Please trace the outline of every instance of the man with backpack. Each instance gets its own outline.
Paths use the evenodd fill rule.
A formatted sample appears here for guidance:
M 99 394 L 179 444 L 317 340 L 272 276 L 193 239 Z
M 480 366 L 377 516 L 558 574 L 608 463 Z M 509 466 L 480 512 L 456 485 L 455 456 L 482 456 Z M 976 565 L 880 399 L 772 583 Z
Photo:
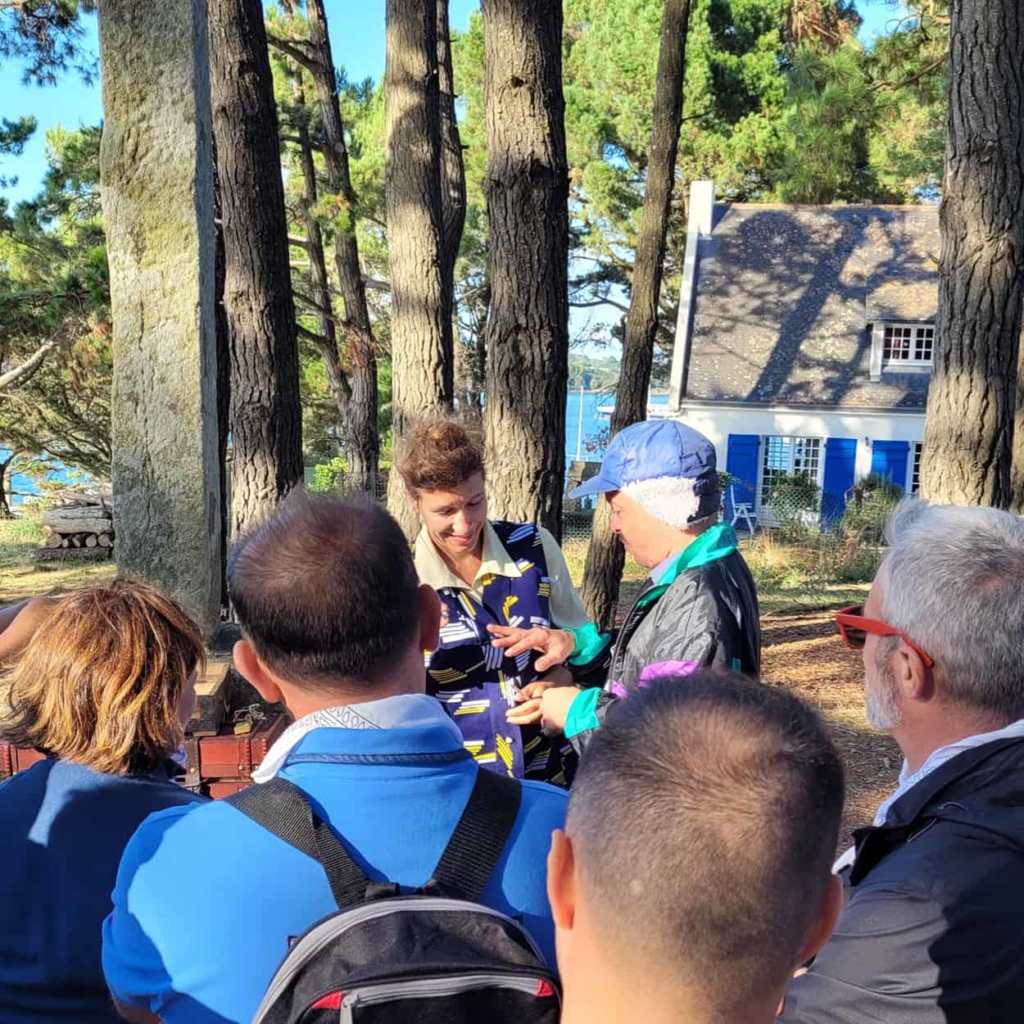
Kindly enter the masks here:
M 564 822 L 566 794 L 541 783 L 513 781 L 480 771 L 440 704 L 424 694 L 423 652 L 437 646 L 439 603 L 431 587 L 419 587 L 409 548 L 397 524 L 379 507 L 358 500 L 292 501 L 233 550 L 228 585 L 244 638 L 235 647 L 235 665 L 267 702 L 284 701 L 296 720 L 269 752 L 252 787 L 227 800 L 154 815 L 143 824 L 125 851 L 104 936 L 103 967 L 116 1005 L 127 1021 L 173 1024 L 249 1024 L 258 1010 L 261 1023 L 423 1019 L 424 1005 L 450 1020 L 557 1021 L 558 1005 L 550 914 L 545 895 L 543 865 L 551 832 Z

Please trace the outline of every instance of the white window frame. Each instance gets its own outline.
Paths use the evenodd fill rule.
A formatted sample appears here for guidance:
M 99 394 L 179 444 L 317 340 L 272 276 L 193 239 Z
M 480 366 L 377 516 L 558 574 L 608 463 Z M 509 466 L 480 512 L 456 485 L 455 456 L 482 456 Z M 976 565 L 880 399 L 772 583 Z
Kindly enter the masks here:
M 879 321 L 872 325 L 872 344 L 870 362 L 870 375 L 872 380 L 879 380 L 884 371 L 901 372 L 905 370 L 930 370 L 933 365 L 936 339 L 934 321 L 905 322 Z M 885 356 L 886 334 L 896 330 L 909 332 L 910 352 L 908 358 Z M 926 357 L 919 354 L 925 340 L 929 340 L 928 353 Z
M 911 442 L 910 462 L 907 482 L 905 493 L 911 495 L 918 495 L 920 487 L 920 468 L 923 452 L 923 442 Z M 916 486 L 915 485 L 915 477 L 917 477 Z
M 819 511 L 825 464 L 825 450 L 827 438 L 813 435 L 761 435 L 759 451 L 756 497 L 756 512 L 759 522 L 763 521 L 765 525 L 773 525 L 770 521 L 771 517 L 762 501 L 763 495 L 765 460 L 768 449 L 768 441 L 774 437 L 788 438 L 792 441 L 807 441 L 814 440 L 818 442 L 818 462 L 814 481 L 819 489 Z M 790 450 L 789 465 L 785 472 L 793 473 L 793 459 L 795 446 L 791 445 Z

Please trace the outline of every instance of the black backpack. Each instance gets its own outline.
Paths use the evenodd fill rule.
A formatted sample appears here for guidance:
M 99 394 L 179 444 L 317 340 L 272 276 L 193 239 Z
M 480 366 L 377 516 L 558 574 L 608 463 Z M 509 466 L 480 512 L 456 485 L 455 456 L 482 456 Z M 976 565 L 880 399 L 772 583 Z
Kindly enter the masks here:
M 547 967 L 533 940 L 518 922 L 478 903 L 515 823 L 521 799 L 519 782 L 480 769 L 468 803 L 430 881 L 412 895 L 400 895 L 398 885 L 371 882 L 297 787 L 279 778 L 232 795 L 227 802 L 322 865 L 339 909 L 297 938 L 278 967 L 252 1024 L 487 1024 L 558 1024 L 561 994 L 557 973 Z

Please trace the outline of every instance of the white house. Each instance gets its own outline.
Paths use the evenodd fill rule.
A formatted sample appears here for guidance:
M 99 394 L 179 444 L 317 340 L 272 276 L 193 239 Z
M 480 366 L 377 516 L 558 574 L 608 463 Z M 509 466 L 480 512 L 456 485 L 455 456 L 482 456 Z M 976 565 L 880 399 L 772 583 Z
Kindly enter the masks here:
M 826 522 L 842 514 L 846 493 L 855 480 L 873 471 L 884 473 L 908 491 L 916 492 L 933 347 L 939 244 L 938 210 L 933 206 L 806 206 L 715 204 L 712 182 L 695 182 L 691 189 L 686 258 L 667 412 L 700 430 L 715 443 L 721 467 L 738 479 L 737 500 L 752 501 L 760 514 L 770 499 L 773 478 L 786 471 L 807 471 L 822 487 L 822 517 Z

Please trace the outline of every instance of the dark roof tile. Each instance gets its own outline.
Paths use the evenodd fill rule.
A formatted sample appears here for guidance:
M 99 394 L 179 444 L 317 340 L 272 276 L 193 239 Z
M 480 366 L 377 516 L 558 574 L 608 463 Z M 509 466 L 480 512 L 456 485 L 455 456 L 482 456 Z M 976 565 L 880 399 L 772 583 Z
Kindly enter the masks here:
M 736 205 L 718 208 L 713 235 L 701 243 L 687 398 L 863 407 L 924 408 L 929 378 L 927 373 L 892 374 L 886 369 L 880 382 L 869 378 L 870 340 L 866 326 L 877 320 L 933 320 L 937 301 L 938 215 L 937 207 L 818 207 Z

